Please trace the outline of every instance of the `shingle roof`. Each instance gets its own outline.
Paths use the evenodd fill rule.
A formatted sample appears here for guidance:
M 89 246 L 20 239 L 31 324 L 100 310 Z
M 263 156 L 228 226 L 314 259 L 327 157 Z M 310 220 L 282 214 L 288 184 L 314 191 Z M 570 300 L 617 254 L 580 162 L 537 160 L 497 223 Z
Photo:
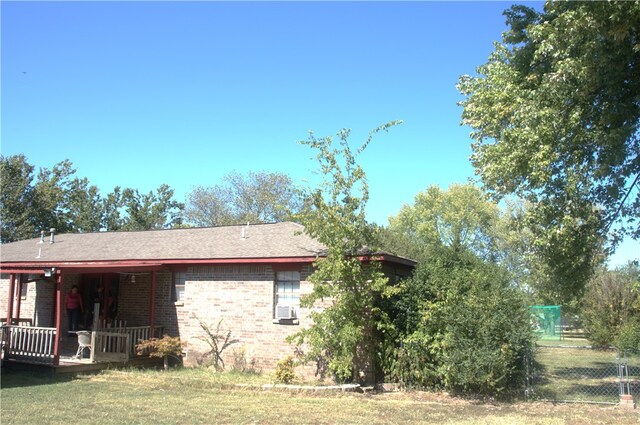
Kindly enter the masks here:
M 186 260 L 268 258 L 299 257 L 313 257 L 323 253 L 324 246 L 304 233 L 301 225 L 290 222 L 283 223 L 202 228 L 193 228 L 128 232 L 106 232 L 75 234 L 61 234 L 55 236 L 55 243 L 50 244 L 48 236 L 42 244 L 39 238 L 4 244 L 0 246 L 0 263 L 23 262 L 74 262 L 97 261 L 138 260 Z

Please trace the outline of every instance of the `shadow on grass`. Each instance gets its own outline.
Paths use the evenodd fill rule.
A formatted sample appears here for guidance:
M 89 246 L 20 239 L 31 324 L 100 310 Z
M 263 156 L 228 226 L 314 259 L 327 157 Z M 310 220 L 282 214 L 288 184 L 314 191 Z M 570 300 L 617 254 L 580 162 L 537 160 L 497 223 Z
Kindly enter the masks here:
M 595 362 L 592 367 L 565 367 L 555 368 L 553 371 L 553 375 L 563 379 L 617 379 L 618 377 L 616 365 L 611 362 Z
M 605 383 L 594 385 L 574 383 L 567 386 L 560 387 L 552 384 L 545 386 L 537 387 L 534 394 L 536 399 L 558 401 L 563 401 L 604 402 L 617 403 L 619 398 L 618 391 L 618 387 L 617 383 Z
M 0 389 L 14 388 L 45 385 L 49 385 L 62 382 L 67 382 L 72 380 L 74 376 L 66 375 L 55 375 L 52 373 L 33 373 L 33 371 L 8 369 L 6 368 L 2 368 L 0 374 Z
M 557 355 L 548 356 L 556 351 L 545 351 L 546 355 L 540 356 L 535 359 L 533 366 L 533 373 L 530 378 L 535 399 L 559 401 L 608 402 L 617 403 L 619 386 L 618 373 L 615 356 L 612 356 L 611 361 L 594 359 L 594 354 L 600 354 L 591 350 L 582 349 L 578 351 L 573 350 L 563 351 L 557 351 Z M 578 363 L 577 365 L 565 364 L 567 363 Z
M 564 392 L 568 398 L 577 398 L 579 395 L 586 399 L 593 398 L 604 397 L 614 402 L 618 401 L 619 394 L 617 382 L 608 382 L 595 385 L 583 384 L 573 384 L 566 388 Z

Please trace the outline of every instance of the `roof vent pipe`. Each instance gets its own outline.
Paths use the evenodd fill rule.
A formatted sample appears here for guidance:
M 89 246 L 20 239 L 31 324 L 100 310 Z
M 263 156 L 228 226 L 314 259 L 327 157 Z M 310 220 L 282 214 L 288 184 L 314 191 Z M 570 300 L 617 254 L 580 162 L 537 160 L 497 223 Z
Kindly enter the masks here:
M 53 244 L 55 241 L 54 237 L 55 233 L 55 228 L 50 228 L 50 244 Z
M 43 230 L 41 230 L 40 235 L 40 239 L 39 243 L 44 243 L 45 235 L 45 231 Z

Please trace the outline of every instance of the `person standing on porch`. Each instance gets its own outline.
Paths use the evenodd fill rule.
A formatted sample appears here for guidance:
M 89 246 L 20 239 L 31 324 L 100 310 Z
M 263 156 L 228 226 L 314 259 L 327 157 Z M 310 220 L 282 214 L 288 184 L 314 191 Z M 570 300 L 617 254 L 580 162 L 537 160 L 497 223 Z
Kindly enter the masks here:
M 78 322 L 81 314 L 84 310 L 81 296 L 79 293 L 79 289 L 77 285 L 73 285 L 70 292 L 67 294 L 65 303 L 66 305 L 67 313 L 69 324 L 68 333 L 75 332 L 78 330 Z

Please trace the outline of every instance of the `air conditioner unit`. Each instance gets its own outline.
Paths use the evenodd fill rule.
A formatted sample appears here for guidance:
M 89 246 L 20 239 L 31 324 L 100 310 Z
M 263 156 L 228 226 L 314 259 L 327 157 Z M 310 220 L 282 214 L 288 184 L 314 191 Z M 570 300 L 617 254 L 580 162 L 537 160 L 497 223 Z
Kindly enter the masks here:
M 295 307 L 288 305 L 277 305 L 276 308 L 276 319 L 292 319 L 296 318 L 296 312 Z

